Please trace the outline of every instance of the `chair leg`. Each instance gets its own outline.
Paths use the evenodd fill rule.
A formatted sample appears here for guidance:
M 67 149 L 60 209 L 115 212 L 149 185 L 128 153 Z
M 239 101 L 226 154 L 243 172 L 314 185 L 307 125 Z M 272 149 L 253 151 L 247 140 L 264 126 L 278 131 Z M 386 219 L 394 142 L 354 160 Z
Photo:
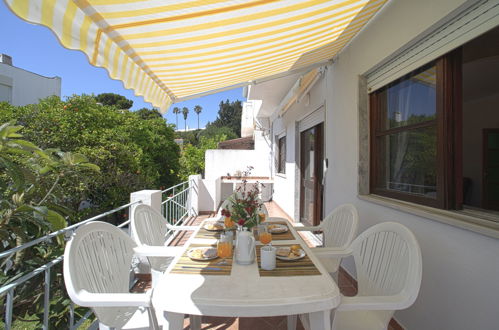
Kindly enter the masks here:
M 197 315 L 191 315 L 189 316 L 190 322 L 190 329 L 193 330 L 199 330 L 201 329 L 202 319 L 201 321 L 201 316 Z
M 104 323 L 99 322 L 99 330 L 111 330 L 115 328 L 113 328 L 108 326 L 103 324 Z
M 297 315 L 288 315 L 287 318 L 287 330 L 295 330 L 297 325 Z
M 330 311 L 328 310 L 329 311 L 325 311 L 309 313 L 309 317 L 310 327 L 311 330 L 330 330 L 331 326 Z
M 151 307 L 147 309 L 148 313 L 150 328 L 156 330 L 160 330 L 160 329 L 155 311 L 153 307 Z

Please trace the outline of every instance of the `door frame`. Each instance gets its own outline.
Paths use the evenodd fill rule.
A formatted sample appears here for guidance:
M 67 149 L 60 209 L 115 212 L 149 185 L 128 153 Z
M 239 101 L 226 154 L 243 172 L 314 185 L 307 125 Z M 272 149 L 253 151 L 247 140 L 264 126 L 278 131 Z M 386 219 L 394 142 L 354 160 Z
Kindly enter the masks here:
M 304 171 L 303 161 L 304 163 L 303 150 L 304 146 L 303 139 L 303 134 L 311 128 L 316 128 L 315 150 L 317 154 L 314 158 L 314 189 L 313 187 L 314 194 L 315 206 L 313 210 L 313 220 L 311 225 L 315 226 L 319 225 L 323 218 L 323 192 L 324 188 L 322 183 L 323 179 L 324 142 L 324 121 L 323 121 L 315 125 L 299 132 L 299 139 L 300 143 L 299 152 L 300 172 L 299 189 L 300 193 L 299 210 L 299 221 L 301 222 L 304 203 L 304 187 L 303 183 Z

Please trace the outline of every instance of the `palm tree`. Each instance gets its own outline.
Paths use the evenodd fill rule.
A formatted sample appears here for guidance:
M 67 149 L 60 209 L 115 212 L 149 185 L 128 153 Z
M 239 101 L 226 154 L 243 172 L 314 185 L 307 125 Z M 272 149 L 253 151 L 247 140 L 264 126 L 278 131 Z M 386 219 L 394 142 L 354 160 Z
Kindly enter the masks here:
M 182 112 L 184 119 L 184 126 L 186 132 L 186 122 L 189 111 L 190 110 L 186 107 L 184 107 L 182 108 Z
M 200 129 L 199 124 L 199 114 L 201 113 L 202 109 L 203 108 L 199 105 L 196 105 L 194 108 L 194 110 L 198 117 L 198 130 Z
M 173 110 L 173 112 L 176 116 L 176 124 L 178 130 L 178 115 L 180 112 L 180 108 L 178 107 L 174 107 Z

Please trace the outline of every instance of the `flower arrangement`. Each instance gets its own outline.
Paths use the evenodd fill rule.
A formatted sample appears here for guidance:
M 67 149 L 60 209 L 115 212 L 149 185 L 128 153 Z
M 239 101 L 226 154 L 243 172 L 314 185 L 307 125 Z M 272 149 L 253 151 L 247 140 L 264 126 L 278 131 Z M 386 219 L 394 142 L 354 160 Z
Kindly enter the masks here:
M 259 187 L 259 181 L 254 184 L 248 185 L 247 180 L 243 178 L 242 185 L 237 188 L 234 195 L 230 199 L 229 209 L 222 209 L 222 215 L 226 217 L 230 217 L 236 224 L 242 227 L 246 227 L 249 229 L 258 225 L 260 221 L 259 212 L 263 204 L 259 197 L 260 192 Z M 246 171 L 242 173 L 245 178 L 249 176 L 253 167 L 249 166 Z

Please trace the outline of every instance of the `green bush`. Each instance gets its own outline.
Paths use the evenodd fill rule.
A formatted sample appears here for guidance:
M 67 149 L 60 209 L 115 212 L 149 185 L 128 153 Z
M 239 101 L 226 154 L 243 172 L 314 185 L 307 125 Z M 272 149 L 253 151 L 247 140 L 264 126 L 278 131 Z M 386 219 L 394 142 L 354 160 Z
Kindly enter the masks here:
M 117 110 L 115 106 L 99 105 L 93 96 L 71 96 L 65 103 L 55 96 L 41 100 L 39 104 L 20 107 L 11 106 L 6 103 L 0 103 L 0 122 L 14 121 L 18 124 L 24 126 L 23 133 L 25 138 L 43 149 L 52 148 L 81 154 L 87 157 L 89 161 L 100 167 L 101 172 L 62 184 L 57 188 L 64 196 L 64 205 L 74 210 L 78 209 L 81 202 L 87 200 L 94 206 L 92 213 L 98 213 L 128 202 L 130 192 L 145 189 L 156 189 L 170 186 L 178 182 L 179 158 L 179 147 L 174 142 L 174 129 L 160 117 L 145 120 L 138 114 L 125 110 Z

